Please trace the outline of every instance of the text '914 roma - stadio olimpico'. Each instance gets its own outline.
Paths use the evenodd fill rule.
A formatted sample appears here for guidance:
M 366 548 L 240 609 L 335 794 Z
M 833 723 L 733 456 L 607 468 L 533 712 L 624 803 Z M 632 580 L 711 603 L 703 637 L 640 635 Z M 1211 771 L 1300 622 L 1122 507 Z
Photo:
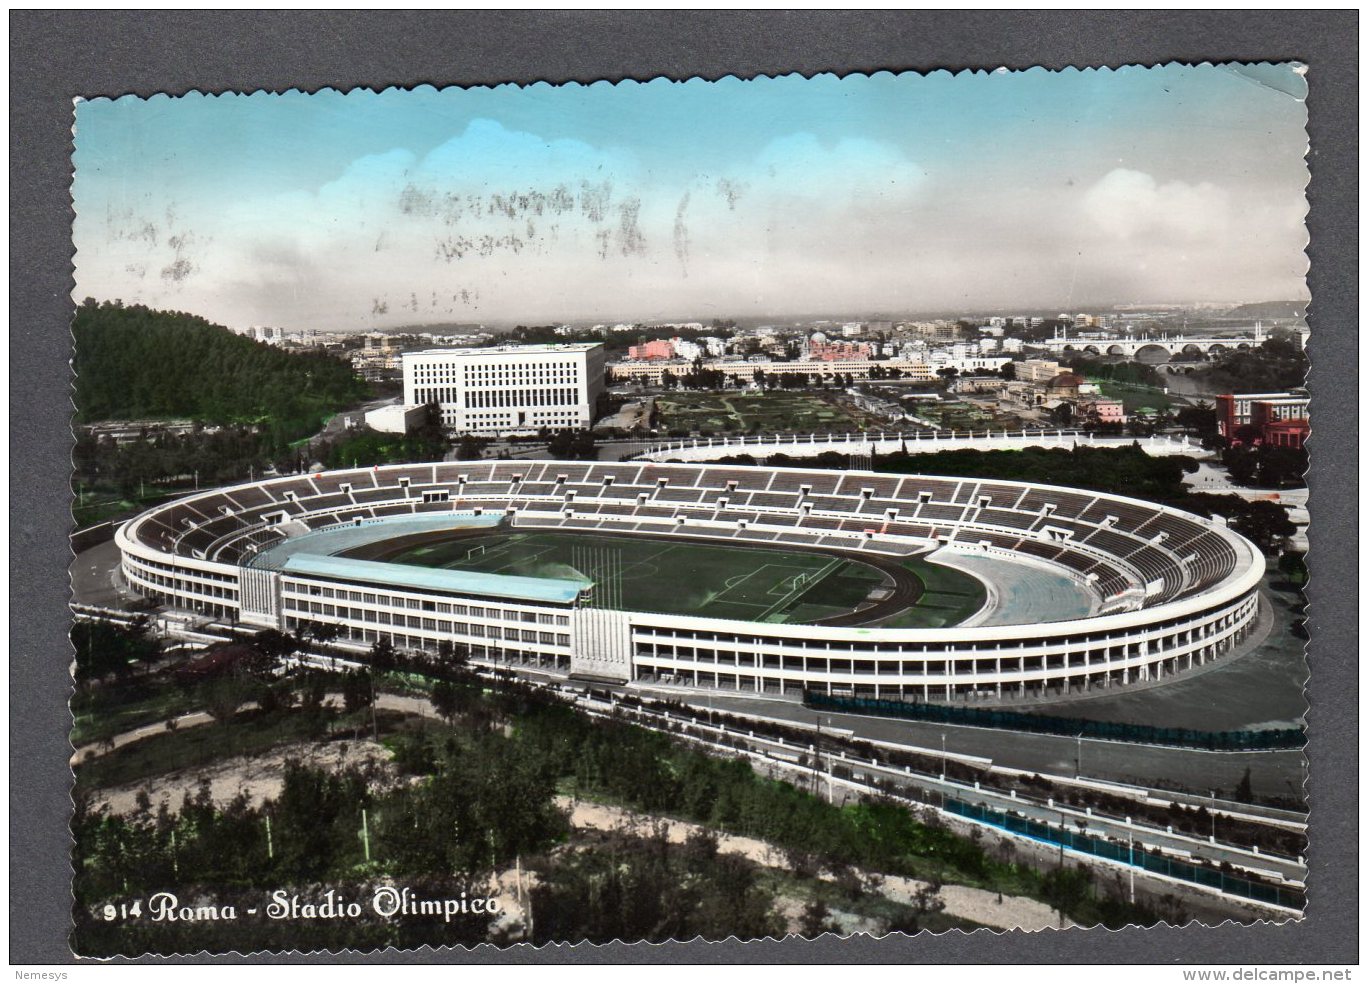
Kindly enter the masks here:
M 668 464 L 499 461 L 384 466 L 277 478 L 200 493 L 147 511 L 118 530 L 123 576 L 133 590 L 170 606 L 289 632 L 330 625 L 338 644 L 365 648 L 384 638 L 401 650 L 434 650 L 444 641 L 463 647 L 472 660 L 533 666 L 590 678 L 799 696 L 805 691 L 904 700 L 1030 698 L 1152 682 L 1220 657 L 1245 641 L 1258 624 L 1263 555 L 1224 525 L 1162 506 L 1113 495 L 1003 481 L 779 468 Z

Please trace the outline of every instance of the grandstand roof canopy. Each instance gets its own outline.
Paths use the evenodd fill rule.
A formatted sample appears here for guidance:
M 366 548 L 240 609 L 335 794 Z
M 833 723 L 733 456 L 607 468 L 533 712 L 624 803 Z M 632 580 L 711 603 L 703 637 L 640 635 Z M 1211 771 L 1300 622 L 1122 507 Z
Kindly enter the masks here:
M 565 579 L 538 578 L 458 571 L 309 554 L 296 554 L 285 561 L 283 569 L 286 574 L 310 575 L 394 587 L 550 603 L 571 604 L 588 583 Z

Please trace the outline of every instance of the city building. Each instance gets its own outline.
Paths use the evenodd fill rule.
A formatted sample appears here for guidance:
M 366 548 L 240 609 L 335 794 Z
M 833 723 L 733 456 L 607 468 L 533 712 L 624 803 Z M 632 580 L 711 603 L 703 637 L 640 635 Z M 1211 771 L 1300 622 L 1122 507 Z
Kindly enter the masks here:
M 787 362 L 762 359 L 731 359 L 702 362 L 701 368 L 706 371 L 717 371 L 732 380 L 751 382 L 758 370 L 768 376 L 805 375 L 811 378 L 832 378 L 835 374 L 850 375 L 857 379 L 873 378 L 876 374 L 915 381 L 934 381 L 936 377 L 933 367 L 922 361 L 902 359 L 879 360 L 861 359 L 827 361 L 813 360 Z M 681 361 L 625 361 L 610 364 L 607 368 L 616 381 L 638 380 L 659 385 L 667 371 L 677 377 L 688 374 L 695 364 Z M 995 363 L 1009 360 L 986 360 Z M 985 360 L 965 360 L 969 362 L 981 362 Z
M 961 348 L 957 347 L 953 350 L 939 349 L 932 352 L 925 358 L 934 372 L 951 367 L 961 374 L 978 374 L 999 372 L 1000 367 L 1013 360 L 1004 356 L 982 356 L 972 353 L 969 347 Z
M 604 390 L 604 348 L 598 343 L 555 343 L 538 345 L 508 345 L 483 348 L 429 350 L 403 353 L 404 404 L 438 403 L 445 427 L 458 433 L 497 434 L 535 433 L 541 429 L 586 428 L 592 425 L 597 400 Z
M 1078 408 L 1079 416 L 1101 424 L 1124 424 L 1127 418 L 1124 409 L 1124 405 L 1121 401 L 1106 399 L 1096 399 L 1089 401 L 1081 402 Z
M 286 339 L 285 332 L 281 329 L 269 326 L 250 326 L 242 329 L 233 329 L 235 333 L 266 344 L 275 345 L 282 345 Z
M 366 426 L 373 430 L 384 433 L 407 434 L 421 425 L 425 416 L 427 404 L 394 404 L 367 411 L 364 416 Z
M 1016 364 L 1015 371 L 1017 381 L 1032 383 L 1045 383 L 1059 375 L 1061 368 L 1058 362 L 1052 360 L 1028 359 Z
M 808 359 L 816 361 L 843 361 L 868 359 L 872 353 L 871 344 L 863 342 L 829 341 L 820 333 L 815 333 L 808 345 Z
M 1050 399 L 1069 400 L 1077 400 L 1080 394 L 1080 389 L 1088 382 L 1082 377 L 1070 372 L 1065 372 L 1057 375 L 1049 380 L 1045 385 L 1045 396 Z
M 1215 400 L 1218 433 L 1228 441 L 1239 440 L 1241 428 L 1254 427 L 1259 431 L 1256 441 L 1269 443 L 1276 446 L 1300 448 L 1309 434 L 1309 395 L 1286 392 L 1275 393 L 1229 394 L 1218 395 Z
M 662 339 L 654 339 L 638 345 L 629 346 L 628 358 L 641 360 L 662 359 L 666 360 L 676 358 L 675 344 L 670 340 Z
M 398 374 L 402 367 L 401 356 L 398 351 L 387 347 L 383 348 L 365 348 L 351 352 L 350 361 L 355 372 L 367 381 L 380 381 L 389 379 Z
M 1001 376 L 991 375 L 986 376 L 978 375 L 960 375 L 954 381 L 951 388 L 956 394 L 971 394 L 996 393 L 1004 387 L 1005 383 Z
M 958 337 L 958 323 L 951 321 L 939 320 L 927 322 L 911 322 L 906 327 L 913 333 L 926 341 L 951 341 Z

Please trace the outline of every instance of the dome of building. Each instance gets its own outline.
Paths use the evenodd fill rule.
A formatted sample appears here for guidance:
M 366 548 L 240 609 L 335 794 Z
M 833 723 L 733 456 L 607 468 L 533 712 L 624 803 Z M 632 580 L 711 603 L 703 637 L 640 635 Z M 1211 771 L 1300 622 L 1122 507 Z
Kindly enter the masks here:
M 1069 372 L 1063 372 L 1050 379 L 1047 385 L 1050 389 L 1073 388 L 1086 384 L 1086 379 L 1076 374 Z
M 824 343 L 829 340 L 825 333 L 819 331 L 813 333 L 810 338 L 810 341 L 817 343 Z

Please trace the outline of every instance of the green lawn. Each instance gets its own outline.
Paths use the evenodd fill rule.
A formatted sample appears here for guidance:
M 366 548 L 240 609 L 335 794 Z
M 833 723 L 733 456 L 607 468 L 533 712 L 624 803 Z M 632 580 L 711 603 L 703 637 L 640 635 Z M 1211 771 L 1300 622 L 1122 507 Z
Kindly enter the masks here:
M 124 685 L 108 684 L 77 695 L 72 701 L 74 723 L 71 738 L 73 745 L 81 746 L 149 724 L 163 721 L 202 707 L 203 699 L 196 692 L 180 689 L 163 677 L 146 679 Z
M 393 563 L 516 576 L 591 580 L 595 552 L 616 557 L 622 572 L 622 606 L 630 610 L 775 623 L 802 624 L 850 612 L 886 581 L 878 569 L 823 552 L 663 540 L 646 537 L 607 537 L 550 531 L 508 533 L 499 532 L 412 547 L 385 560 Z M 983 585 L 972 576 L 913 557 L 903 563 L 926 587 L 922 599 L 887 623 L 885 627 L 937 627 L 955 624 L 977 611 L 986 600 Z
M 688 430 L 719 434 L 788 431 L 858 431 L 863 421 L 843 409 L 811 393 L 777 391 L 764 393 L 672 393 L 658 397 L 656 403 L 660 416 L 660 429 L 668 431 Z
M 239 713 L 229 725 L 207 724 L 154 735 L 129 744 L 77 766 L 75 786 L 80 791 L 126 784 L 188 768 L 204 766 L 236 755 L 258 755 L 279 744 L 315 737 L 315 726 L 307 715 L 296 712 L 263 713 L 247 711 Z
M 612 555 L 622 568 L 622 605 L 632 610 L 756 621 L 795 621 L 792 611 L 803 598 L 803 618 L 818 618 L 848 610 L 883 579 L 875 569 L 822 553 L 667 541 L 647 538 L 599 537 L 551 532 L 499 533 L 416 547 L 390 558 L 389 562 L 498 574 L 580 580 L 593 579 L 594 553 Z M 834 585 L 836 600 L 813 604 L 816 586 Z
M 1127 414 L 1146 408 L 1158 411 L 1168 410 L 1173 404 L 1173 400 L 1160 388 L 1103 379 L 1094 379 L 1089 381 L 1096 383 L 1104 397 L 1121 401 Z
M 930 562 L 920 557 L 912 557 L 903 565 L 913 571 L 923 584 L 923 594 L 916 605 L 881 623 L 880 628 L 935 628 L 957 625 L 978 611 L 986 601 L 986 589 L 980 581 L 967 573 Z

